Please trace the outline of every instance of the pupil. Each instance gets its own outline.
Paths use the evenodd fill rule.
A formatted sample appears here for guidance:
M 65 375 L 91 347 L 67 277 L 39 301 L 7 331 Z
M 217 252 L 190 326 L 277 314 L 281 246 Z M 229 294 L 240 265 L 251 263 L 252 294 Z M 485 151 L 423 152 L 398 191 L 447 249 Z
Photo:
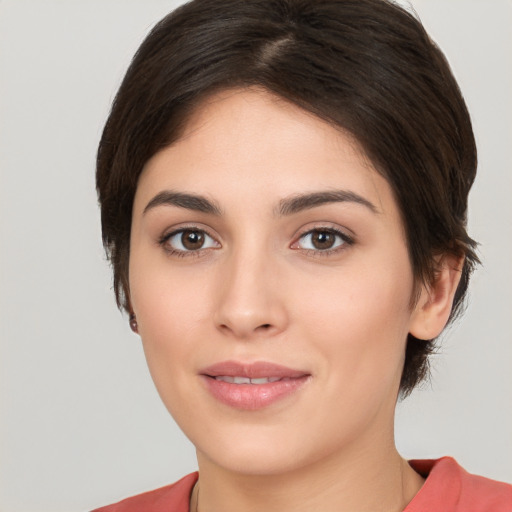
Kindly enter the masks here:
M 329 232 L 325 231 L 321 231 L 314 233 L 312 238 L 313 244 L 317 249 L 328 249 L 332 247 L 334 243 L 335 239 L 333 234 Z
M 196 231 L 187 230 L 182 233 L 182 243 L 185 248 L 192 250 L 201 248 L 204 242 L 204 234 L 200 232 Z

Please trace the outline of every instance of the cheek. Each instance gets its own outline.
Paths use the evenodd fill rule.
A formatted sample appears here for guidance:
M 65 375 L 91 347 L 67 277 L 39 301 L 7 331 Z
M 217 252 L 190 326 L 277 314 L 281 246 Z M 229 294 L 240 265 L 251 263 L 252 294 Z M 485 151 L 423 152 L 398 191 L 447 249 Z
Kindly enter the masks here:
M 412 287 L 412 276 L 408 265 L 388 264 L 379 267 L 371 262 L 363 266 L 359 260 L 357 268 L 346 267 L 322 282 L 317 279 L 310 282 L 302 282 L 304 289 L 309 289 L 307 301 L 301 300 L 294 303 L 295 317 L 308 320 L 302 322 L 302 328 L 307 332 L 303 335 L 314 342 L 319 350 L 324 352 L 330 364 L 337 367 L 336 371 L 329 372 L 330 375 L 350 380 L 354 387 L 371 384 L 383 379 L 396 379 L 396 373 L 401 371 L 410 316 L 409 303 Z M 304 298 L 304 290 L 296 290 L 291 296 Z M 381 272 L 378 268 L 387 269 Z
M 208 273 L 197 269 L 175 267 L 162 255 L 156 255 L 152 252 L 142 250 L 140 254 L 134 253 L 130 263 L 130 288 L 133 306 L 138 318 L 141 334 L 145 332 L 160 338 L 173 339 L 174 335 L 186 330 L 192 329 L 205 318 L 210 296 L 208 289 Z
M 200 281 L 180 272 L 171 272 L 168 265 L 139 265 L 140 260 L 148 262 L 148 258 L 134 256 L 131 263 L 130 279 L 132 304 L 137 317 L 141 337 L 148 366 L 155 384 L 165 403 L 169 406 L 179 398 L 186 371 L 190 371 L 190 364 L 198 347 L 194 342 L 205 338 L 203 330 L 205 319 L 210 318 L 208 300 L 209 295 L 203 286 L 199 286 Z

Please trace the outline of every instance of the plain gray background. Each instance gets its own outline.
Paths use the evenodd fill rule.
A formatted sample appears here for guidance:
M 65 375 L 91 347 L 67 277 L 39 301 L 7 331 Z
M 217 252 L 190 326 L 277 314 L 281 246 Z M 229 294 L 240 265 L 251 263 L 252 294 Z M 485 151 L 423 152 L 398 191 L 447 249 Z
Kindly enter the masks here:
M 139 339 L 129 331 L 127 320 L 115 309 L 110 273 L 103 254 L 94 186 L 94 163 L 97 143 L 115 91 L 134 51 L 153 24 L 180 2 L 157 0 L 0 0 L 0 224 L 1 230 L 0 311 L 1 319 L 0 400 L 0 512 L 61 512 L 84 511 L 173 481 L 195 468 L 194 451 L 161 404 L 147 371 Z M 505 0 L 414 0 L 413 4 L 430 33 L 449 57 L 471 111 L 480 152 L 479 175 L 471 196 L 470 232 L 481 244 L 480 253 L 485 265 L 474 278 L 467 317 L 448 333 L 439 355 L 434 358 L 433 383 L 417 391 L 398 408 L 397 445 L 408 459 L 454 455 L 469 471 L 512 482 L 512 337 L 509 324 L 512 313 L 512 275 L 510 257 L 512 250 L 512 97 L 512 2 Z

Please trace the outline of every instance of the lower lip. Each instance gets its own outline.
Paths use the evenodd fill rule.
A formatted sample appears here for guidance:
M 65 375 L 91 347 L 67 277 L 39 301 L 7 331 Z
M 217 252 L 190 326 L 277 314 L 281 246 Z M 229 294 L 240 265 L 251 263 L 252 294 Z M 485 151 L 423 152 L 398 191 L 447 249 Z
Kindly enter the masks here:
M 234 408 L 245 410 L 256 410 L 264 408 L 295 393 L 309 380 L 309 376 L 305 375 L 301 377 L 262 384 L 235 384 L 217 380 L 211 377 L 203 375 L 203 379 L 212 395 L 218 400 L 223 403 Z

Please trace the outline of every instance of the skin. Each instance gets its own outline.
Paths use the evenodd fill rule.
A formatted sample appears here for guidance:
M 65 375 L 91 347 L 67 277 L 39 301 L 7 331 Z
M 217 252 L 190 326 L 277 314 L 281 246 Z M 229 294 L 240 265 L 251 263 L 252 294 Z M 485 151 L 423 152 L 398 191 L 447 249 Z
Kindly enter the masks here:
M 459 274 L 455 262 L 442 258 L 439 280 L 428 289 L 422 289 L 418 303 L 411 309 L 414 281 L 401 218 L 388 182 L 377 173 L 352 137 L 264 90 L 248 89 L 220 93 L 204 102 L 190 119 L 181 139 L 149 159 L 140 178 L 134 202 L 129 273 L 131 306 L 135 312 L 149 368 L 163 402 L 196 448 L 201 479 L 192 496 L 191 510 L 195 510 L 198 493 L 200 512 L 274 510 L 401 511 L 414 496 L 424 482 L 396 452 L 393 433 L 394 413 L 408 332 L 425 339 L 437 336 L 447 321 Z M 268 361 L 309 372 L 310 378 L 299 391 L 258 411 L 242 411 L 218 402 L 205 387 L 199 374 L 202 368 L 224 360 Z M 354 201 L 329 202 L 286 215 L 276 214 L 280 201 L 301 194 L 337 190 L 350 191 L 373 206 Z M 166 190 L 204 196 L 219 206 L 220 216 L 165 203 L 144 210 L 155 196 Z M 168 233 L 190 227 L 206 233 L 204 248 L 185 251 L 180 234 L 162 242 Z M 332 250 L 317 249 L 310 233 L 338 229 L 351 243 L 334 234 Z

